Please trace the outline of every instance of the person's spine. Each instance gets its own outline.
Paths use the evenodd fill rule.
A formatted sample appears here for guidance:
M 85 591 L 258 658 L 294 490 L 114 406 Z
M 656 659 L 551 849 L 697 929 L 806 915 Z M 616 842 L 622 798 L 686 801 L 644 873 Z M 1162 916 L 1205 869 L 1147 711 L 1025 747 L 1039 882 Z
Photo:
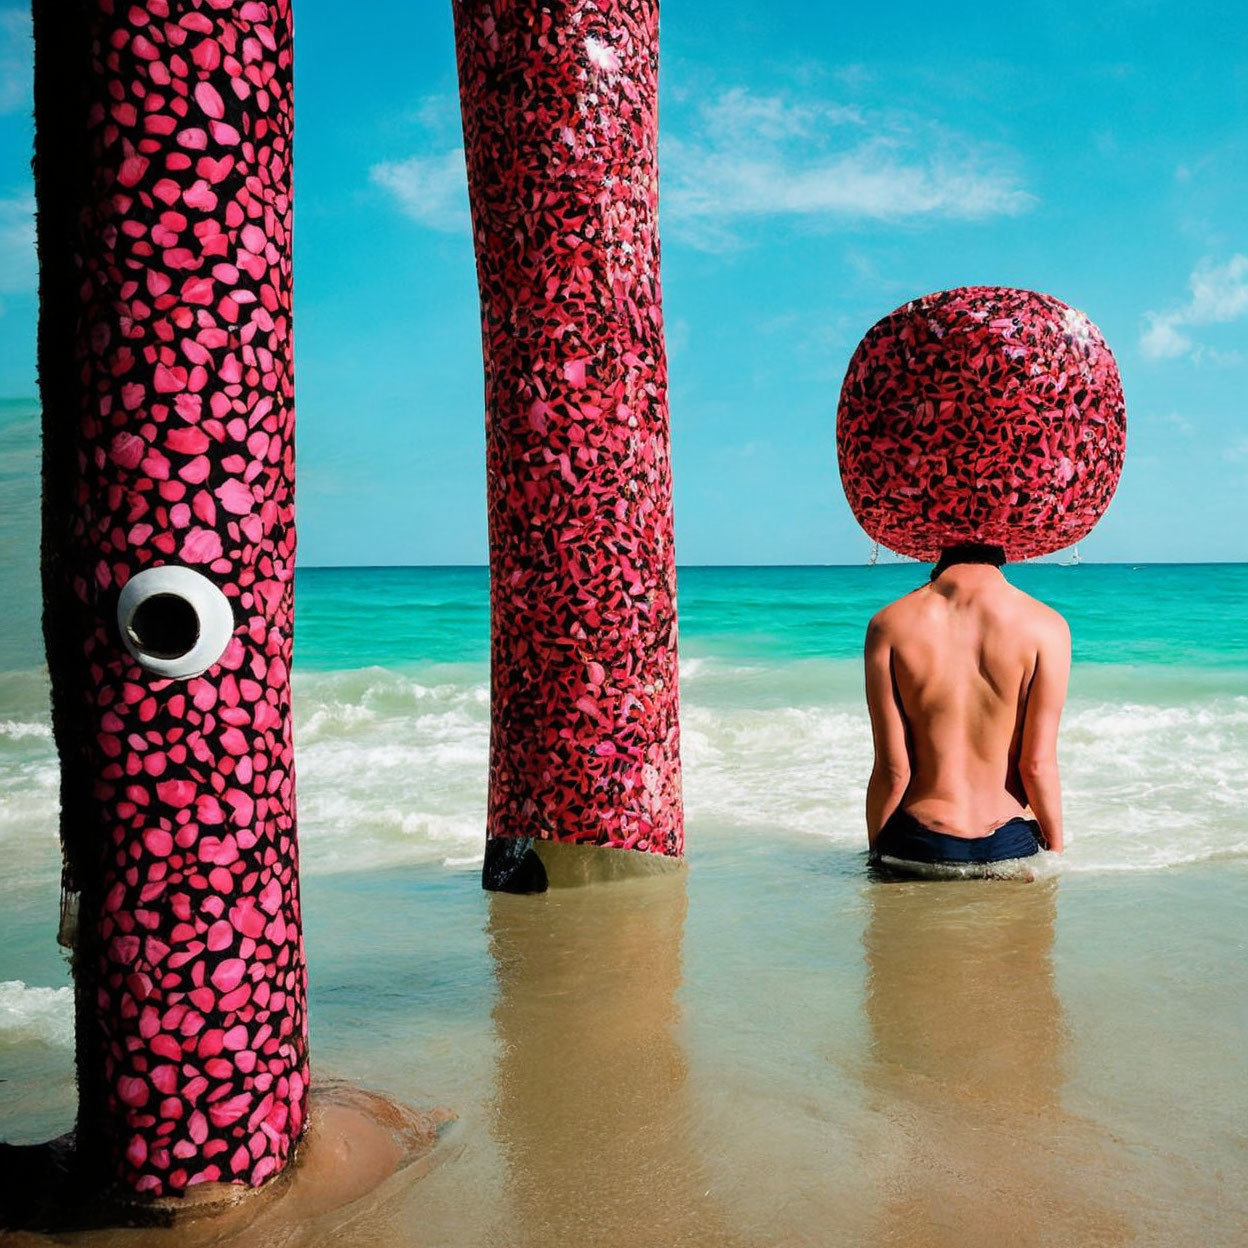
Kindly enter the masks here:
M 133 1195 L 170 1196 L 210 1181 L 258 1185 L 284 1169 L 305 1122 L 308 1069 L 290 710 L 294 543 L 291 294 L 291 150 L 293 122 L 290 0 L 35 0 L 38 243 L 40 260 L 39 368 L 44 430 L 44 627 L 62 772 L 62 841 L 76 992 L 80 1151 L 103 1182 Z
M 522 866 L 531 840 L 572 842 L 679 857 L 683 849 L 678 728 L 677 649 L 671 470 L 657 221 L 656 113 L 658 13 L 656 0 L 602 0 L 535 5 L 525 0 L 454 0 L 462 110 L 483 323 L 492 617 L 492 723 L 486 887 L 540 887 Z

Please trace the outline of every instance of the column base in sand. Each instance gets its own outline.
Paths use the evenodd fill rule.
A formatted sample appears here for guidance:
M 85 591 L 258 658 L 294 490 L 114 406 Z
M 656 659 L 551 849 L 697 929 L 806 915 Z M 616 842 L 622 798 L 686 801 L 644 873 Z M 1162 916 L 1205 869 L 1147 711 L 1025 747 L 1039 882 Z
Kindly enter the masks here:
M 309 1126 L 288 1169 L 259 1190 L 226 1183 L 203 1184 L 178 1197 L 139 1201 L 117 1188 L 101 1191 L 84 1178 L 72 1135 L 38 1146 L 0 1145 L 0 1229 L 28 1232 L 23 1244 L 74 1233 L 76 1244 L 134 1248 L 212 1244 L 214 1248 L 240 1248 L 279 1239 L 288 1248 L 321 1244 L 344 1222 L 387 1200 L 440 1163 L 453 1139 L 453 1114 L 447 1110 L 417 1111 L 344 1082 L 315 1083 L 310 1094 Z
M 576 887 L 590 884 L 673 874 L 685 870 L 685 859 L 656 854 L 605 851 L 596 846 L 528 838 L 500 838 L 487 840 L 482 879 L 486 890 L 519 894 L 541 893 L 549 888 Z

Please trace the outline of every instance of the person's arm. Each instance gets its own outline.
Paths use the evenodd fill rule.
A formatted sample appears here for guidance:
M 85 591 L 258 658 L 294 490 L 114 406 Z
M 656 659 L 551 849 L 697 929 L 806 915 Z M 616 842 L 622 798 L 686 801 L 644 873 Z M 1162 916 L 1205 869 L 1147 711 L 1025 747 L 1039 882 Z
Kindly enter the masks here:
M 1071 663 L 1071 643 L 1069 627 L 1059 615 L 1045 631 L 1038 648 L 1036 666 L 1028 693 L 1018 764 L 1019 776 L 1047 848 L 1060 853 L 1064 847 L 1060 783 L 1056 748 L 1059 722 L 1066 697 Z
M 900 805 L 910 781 L 911 769 L 907 746 L 905 721 L 896 693 L 892 667 L 892 648 L 878 615 L 868 627 L 864 654 L 867 700 L 874 745 L 874 763 L 867 790 L 866 817 L 869 847 L 873 848 L 879 831 Z

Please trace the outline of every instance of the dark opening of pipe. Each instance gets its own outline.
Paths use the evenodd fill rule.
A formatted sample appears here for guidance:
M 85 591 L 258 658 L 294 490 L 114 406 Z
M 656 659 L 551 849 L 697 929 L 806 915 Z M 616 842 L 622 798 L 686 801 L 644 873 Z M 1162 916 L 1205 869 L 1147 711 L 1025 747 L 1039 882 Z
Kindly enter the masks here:
M 188 653 L 197 644 L 200 634 L 199 616 L 190 602 L 177 594 L 159 593 L 143 600 L 135 609 L 126 626 L 130 639 L 143 654 L 156 659 L 176 659 Z

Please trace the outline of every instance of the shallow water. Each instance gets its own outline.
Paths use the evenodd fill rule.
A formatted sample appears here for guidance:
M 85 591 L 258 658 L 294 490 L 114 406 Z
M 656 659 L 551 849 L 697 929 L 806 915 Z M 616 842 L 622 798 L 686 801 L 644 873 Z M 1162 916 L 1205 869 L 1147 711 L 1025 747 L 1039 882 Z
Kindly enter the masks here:
M 420 1105 L 450 1105 L 460 1116 L 438 1168 L 405 1190 L 360 1210 L 344 1243 L 492 1245 L 601 1244 L 1238 1244 L 1248 1220 L 1248 1084 L 1241 1052 L 1248 1012 L 1248 867 L 1237 861 L 1130 875 L 1075 874 L 1039 882 L 873 882 L 858 855 L 803 837 L 704 828 L 694 867 L 679 875 L 524 898 L 481 895 L 471 874 L 438 866 L 309 878 L 305 890 L 315 1065 L 321 1074 L 347 1077 Z M 1 1046 L 0 1118 L 10 1138 L 39 1138 L 65 1129 L 72 1117 L 71 1055 L 63 1025 L 46 1021 Z M 27 957 L 19 969 L 34 983 L 55 979 L 55 957 Z M 19 927 L 39 921 L 34 896 L 16 915 Z

